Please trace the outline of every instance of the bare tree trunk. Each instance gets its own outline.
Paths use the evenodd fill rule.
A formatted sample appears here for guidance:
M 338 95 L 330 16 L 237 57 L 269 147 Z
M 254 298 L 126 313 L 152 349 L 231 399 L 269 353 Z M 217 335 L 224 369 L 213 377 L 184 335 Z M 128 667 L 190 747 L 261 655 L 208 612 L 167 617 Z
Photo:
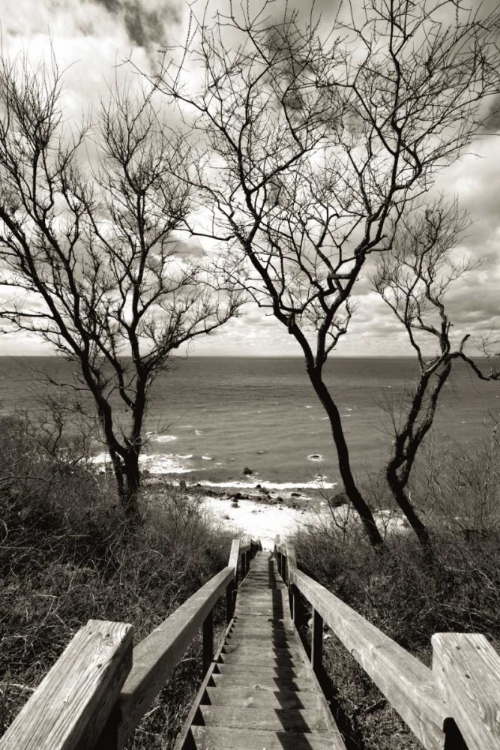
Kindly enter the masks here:
M 139 505 L 140 476 L 139 463 L 139 456 L 136 451 L 129 450 L 125 458 L 121 455 L 112 447 L 108 446 L 108 450 L 112 460 L 113 468 L 120 504 L 127 518 L 131 519 L 136 519 L 140 518 Z
M 371 510 L 358 489 L 351 470 L 349 451 L 345 438 L 339 411 L 320 375 L 308 371 L 310 379 L 314 389 L 325 409 L 330 421 L 333 437 L 337 451 L 339 470 L 347 496 L 360 517 L 371 544 L 375 547 L 383 546 L 384 542 L 376 523 Z
M 136 519 L 140 518 L 139 505 L 140 477 L 139 460 L 139 454 L 136 450 L 132 448 L 128 452 L 123 464 L 123 484 L 121 502 L 127 517 Z
M 429 532 L 426 526 L 419 517 L 402 486 L 401 482 L 397 476 L 397 472 L 391 461 L 386 469 L 386 478 L 390 489 L 397 504 L 401 509 L 422 546 L 429 552 L 431 548 L 431 540 Z

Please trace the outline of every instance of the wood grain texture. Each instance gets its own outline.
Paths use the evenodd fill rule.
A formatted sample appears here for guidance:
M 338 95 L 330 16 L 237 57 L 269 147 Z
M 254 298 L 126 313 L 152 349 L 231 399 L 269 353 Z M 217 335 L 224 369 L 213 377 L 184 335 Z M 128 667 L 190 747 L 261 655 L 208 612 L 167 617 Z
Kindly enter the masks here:
M 297 569 L 297 563 L 295 549 L 291 544 L 287 543 L 286 546 L 286 551 L 287 563 L 289 574 L 293 571 Z
M 280 619 L 287 593 L 275 587 L 283 585 L 277 577 L 277 561 L 268 554 L 258 552 L 239 591 L 239 603 L 235 618 L 226 632 L 224 642 L 213 663 L 177 743 L 175 750 L 195 750 L 208 740 L 207 746 L 219 750 L 224 747 L 237 748 L 253 747 L 256 739 L 258 748 L 287 748 L 345 750 L 344 743 L 313 673 L 304 650 L 294 629 Z M 263 604 L 269 606 L 271 618 L 258 614 Z M 248 611 L 250 616 L 239 617 L 240 609 Z M 321 744 L 317 740 L 321 737 L 326 741 Z M 249 632 L 249 622 L 253 629 Z
M 449 710 L 465 741 L 469 750 L 497 750 L 500 746 L 500 657 L 482 634 L 441 633 L 432 636 L 433 656 L 433 671 L 440 686 Z
M 238 568 L 238 564 L 240 552 L 240 539 L 233 539 L 231 547 L 228 565 L 231 568 L 236 572 Z
M 443 723 L 449 713 L 432 671 L 333 594 L 301 571 L 293 570 L 292 581 L 367 673 L 427 750 L 442 750 L 444 743 Z
M 329 729 L 322 707 L 315 707 L 287 709 L 282 707 L 256 706 L 249 707 L 241 706 L 200 705 L 204 725 L 215 727 L 225 727 L 246 728 L 254 730 L 297 731 L 308 733 L 315 731 L 328 733 Z
M 244 687 L 234 687 L 226 689 L 219 687 L 215 688 L 208 686 L 206 691 L 209 705 L 236 706 L 241 708 L 259 706 L 290 709 L 295 708 L 319 708 L 321 697 L 314 692 L 303 692 L 282 690 L 277 692 L 270 689 L 259 689 Z
M 118 748 L 123 747 L 128 738 L 158 694 L 202 626 L 207 616 L 234 576 L 234 568 L 227 567 L 211 579 L 138 645 L 133 652 L 133 667 L 122 689 L 117 704 L 119 712 L 118 735 Z
M 83 750 L 94 745 L 113 707 L 132 664 L 133 627 L 127 624 L 90 620 L 87 625 L 80 629 L 19 714 L 0 742 L 0 750 Z
M 336 742 L 329 734 L 315 732 L 307 733 L 279 731 L 280 732 L 251 729 L 245 729 L 197 726 L 193 728 L 193 735 L 197 750 L 345 750 L 345 746 Z

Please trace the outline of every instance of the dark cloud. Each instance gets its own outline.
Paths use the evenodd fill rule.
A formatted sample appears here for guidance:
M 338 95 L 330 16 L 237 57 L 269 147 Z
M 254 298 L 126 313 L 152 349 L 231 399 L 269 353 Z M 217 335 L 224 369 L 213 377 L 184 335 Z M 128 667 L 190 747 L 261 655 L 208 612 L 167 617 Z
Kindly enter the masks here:
M 143 0 L 92 0 L 93 3 L 100 6 L 123 23 L 130 41 L 136 46 L 148 49 L 152 46 L 156 45 L 160 46 L 166 44 L 166 24 L 179 24 L 181 20 L 181 10 L 180 5 L 177 1 L 161 3 L 158 9 L 152 9 L 145 7 Z

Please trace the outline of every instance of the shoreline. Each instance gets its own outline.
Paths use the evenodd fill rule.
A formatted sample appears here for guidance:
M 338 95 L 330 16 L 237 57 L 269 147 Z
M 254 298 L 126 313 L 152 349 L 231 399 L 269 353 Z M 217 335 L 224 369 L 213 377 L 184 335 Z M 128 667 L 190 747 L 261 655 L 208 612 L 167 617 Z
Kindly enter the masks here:
M 297 531 L 301 527 L 321 524 L 323 519 L 327 523 L 331 522 L 327 514 L 332 514 L 341 526 L 359 526 L 360 521 L 342 491 L 307 493 L 296 490 L 290 490 L 283 492 L 271 491 L 261 486 L 256 486 L 243 492 L 209 488 L 200 483 L 190 485 L 183 480 L 167 482 L 163 479 L 149 477 L 145 482 L 146 486 L 155 487 L 162 485 L 165 489 L 172 488 L 184 492 L 192 499 L 198 502 L 221 523 L 227 528 L 233 530 L 236 536 L 243 534 L 261 540 L 264 549 L 273 549 L 276 535 L 284 537 Z M 403 515 L 385 508 L 374 512 L 376 523 L 384 536 L 395 534 L 406 534 L 409 530 L 409 525 Z

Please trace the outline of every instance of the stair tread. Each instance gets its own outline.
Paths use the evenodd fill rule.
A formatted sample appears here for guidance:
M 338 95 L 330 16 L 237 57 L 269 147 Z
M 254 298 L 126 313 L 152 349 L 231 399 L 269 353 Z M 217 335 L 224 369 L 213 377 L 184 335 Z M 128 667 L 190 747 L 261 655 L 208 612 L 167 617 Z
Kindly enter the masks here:
M 278 646 L 273 644 L 270 639 L 264 639 L 259 643 L 253 646 L 246 641 L 235 642 L 227 640 L 222 651 L 225 653 L 242 653 L 259 654 L 264 655 L 269 654 L 278 658 L 283 657 L 298 656 L 302 653 L 296 641 L 292 646 Z
M 255 674 L 247 669 L 235 671 L 226 671 L 212 675 L 212 679 L 217 687 L 245 687 L 257 689 L 271 689 L 274 691 L 283 689 L 297 691 L 303 691 L 314 692 L 316 689 L 312 679 L 303 676 L 295 677 L 286 676 L 284 677 L 273 674 Z
M 235 706 L 263 706 L 289 708 L 302 708 L 321 705 L 324 700 L 318 693 L 311 691 L 273 690 L 265 688 L 233 687 L 229 688 L 217 687 L 207 687 L 207 694 L 210 705 Z
M 241 728 L 275 730 L 309 732 L 313 731 L 328 732 L 329 726 L 322 708 L 286 709 L 263 706 L 234 706 L 202 705 L 200 711 L 206 726 L 217 726 Z
M 315 732 L 306 733 L 281 731 L 249 730 L 243 730 L 234 728 L 208 727 L 199 726 L 192 729 L 197 750 L 243 750 L 297 750 L 345 750 L 345 745 L 332 742 L 332 734 Z
M 239 663 L 218 663 L 217 668 L 221 674 L 233 674 L 242 673 L 253 676 L 254 679 L 274 678 L 278 677 L 283 679 L 287 678 L 293 680 L 299 677 L 305 679 L 310 679 L 310 673 L 308 668 L 302 665 L 293 667 L 281 667 L 277 666 L 273 667 L 265 667 L 260 664 L 253 665 L 248 663 L 241 662 Z
M 277 561 L 267 552 L 258 552 L 251 564 L 251 568 L 238 590 L 233 623 L 207 684 L 200 691 L 195 713 L 195 723 L 191 727 L 192 746 L 198 750 L 329 750 L 345 750 L 345 745 L 330 715 L 327 703 L 301 647 L 290 613 L 288 590 L 277 570 Z

